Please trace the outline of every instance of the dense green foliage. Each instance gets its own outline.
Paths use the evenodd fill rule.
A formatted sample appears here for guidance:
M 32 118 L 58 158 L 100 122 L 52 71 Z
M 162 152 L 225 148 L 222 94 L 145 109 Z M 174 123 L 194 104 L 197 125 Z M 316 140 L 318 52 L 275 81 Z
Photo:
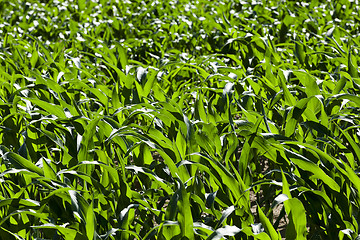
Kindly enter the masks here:
M 0 239 L 282 239 L 359 239 L 360 181 L 359 177 L 360 145 L 360 81 L 358 68 L 360 44 L 360 9 L 358 1 L 249 1 L 227 0 L 222 1 L 190 0 L 166 1 L 74 0 L 0 0 Z M 286 231 L 280 233 L 280 221 L 286 221 Z

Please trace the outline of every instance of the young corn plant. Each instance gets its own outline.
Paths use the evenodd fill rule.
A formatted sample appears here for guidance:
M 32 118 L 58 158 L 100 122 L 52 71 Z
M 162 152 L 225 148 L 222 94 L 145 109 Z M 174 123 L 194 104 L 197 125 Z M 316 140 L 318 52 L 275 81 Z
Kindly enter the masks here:
M 269 239 L 359 239 L 359 165 L 359 110 L 360 106 L 358 57 L 359 49 L 359 3 L 355 1 L 226 1 L 185 0 L 161 2 L 156 1 L 80 0 L 33 1 L 25 2 L 14 0 L 0 3 L 0 141 L 0 236 L 5 239 Z

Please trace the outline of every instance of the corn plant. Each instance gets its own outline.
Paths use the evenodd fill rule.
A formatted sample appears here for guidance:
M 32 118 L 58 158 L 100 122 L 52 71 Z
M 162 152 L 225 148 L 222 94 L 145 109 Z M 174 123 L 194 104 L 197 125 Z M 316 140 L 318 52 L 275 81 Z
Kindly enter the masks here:
M 0 237 L 6 239 L 209 239 L 359 239 L 360 180 L 359 175 L 360 148 L 359 144 L 360 106 L 359 49 L 359 1 L 332 1 L 243 1 L 227 0 L 223 1 L 187 0 L 170 1 L 68 0 L 36 1 L 2 0 L 0 7 Z

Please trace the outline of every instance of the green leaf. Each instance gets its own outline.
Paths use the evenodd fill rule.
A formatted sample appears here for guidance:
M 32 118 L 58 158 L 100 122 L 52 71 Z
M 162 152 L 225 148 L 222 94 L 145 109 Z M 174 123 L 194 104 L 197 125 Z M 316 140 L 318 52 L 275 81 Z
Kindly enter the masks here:
M 85 132 L 82 137 L 81 142 L 81 146 L 78 154 L 78 158 L 80 162 L 82 161 L 86 161 L 90 160 L 88 157 L 89 150 L 92 149 L 93 146 L 94 136 L 96 132 L 96 128 L 100 120 L 100 116 L 96 118 L 91 120 L 89 124 L 86 127 Z M 89 174 L 91 173 L 89 172 L 88 172 Z
M 79 11 L 81 11 L 85 10 L 86 6 L 86 0 L 78 0 L 77 3 L 78 3 L 78 7 Z
M 308 73 L 302 70 L 297 70 L 299 71 L 293 71 L 294 75 L 297 76 L 297 77 L 304 86 L 305 87 L 305 91 L 308 97 L 321 94 L 320 93 L 320 90 L 315 77 L 312 76 Z
M 339 131 L 344 135 L 346 139 L 350 144 L 351 147 L 355 153 L 353 156 L 355 155 L 358 158 L 356 159 L 360 159 L 360 149 L 359 144 L 355 142 L 355 141 L 347 131 L 342 130 L 338 125 L 336 125 Z M 355 162 L 350 159 L 348 159 L 348 161 L 350 165 L 351 168 L 355 170 Z
M 309 149 L 310 149 L 318 154 L 320 159 L 325 162 L 327 161 L 335 166 L 338 171 L 340 171 L 343 176 L 351 181 L 357 189 L 360 190 L 360 183 L 359 178 L 351 167 L 345 162 L 340 159 L 338 160 L 310 144 L 297 142 L 284 142 L 284 144 L 294 144 L 305 147 Z M 360 200 L 360 192 L 358 190 L 357 195 Z M 337 162 L 340 160 L 342 162 Z M 339 165 L 341 164 L 342 166 Z
M 289 187 L 289 185 L 285 175 L 283 171 L 281 169 L 282 179 L 282 189 L 283 197 L 289 199 L 293 198 L 292 197 Z
M 348 53 L 348 71 L 351 76 L 351 77 L 358 78 L 359 76 L 358 70 L 358 66 L 356 57 L 351 54 L 351 48 Z
M 234 206 L 230 206 L 226 209 L 225 210 L 224 212 L 223 212 L 221 217 L 215 228 L 217 229 L 218 227 L 222 225 L 222 224 L 231 213 L 235 211 L 235 207 Z
M 125 71 L 126 69 L 127 64 L 128 66 L 128 59 L 127 54 L 125 48 L 121 47 L 123 46 L 118 45 L 117 48 L 117 50 L 119 54 L 119 60 L 121 64 L 122 70 Z
M 88 204 L 78 192 L 74 190 L 69 190 L 68 193 L 70 197 L 71 201 L 72 208 L 75 216 L 76 214 L 81 220 L 85 222 L 86 220 L 86 215 L 85 215 L 87 211 L 86 211 L 88 207 Z
M 170 194 L 173 192 L 172 190 L 164 180 L 159 177 L 153 172 L 147 168 L 143 167 L 136 166 L 132 165 L 128 165 L 130 166 L 126 166 L 125 169 L 127 169 L 134 170 L 136 174 L 140 172 L 145 174 L 151 178 L 149 179 L 153 179 L 156 183 L 157 184 L 161 187 L 169 194 Z
M 6 220 L 15 215 L 23 215 L 21 214 L 29 215 L 33 216 L 39 219 L 47 219 L 48 215 L 49 214 L 44 213 L 40 213 L 35 211 L 36 210 L 28 209 L 24 209 L 22 210 L 16 210 L 7 215 L 0 220 L 0 226 L 2 226 Z
M 315 130 L 319 133 L 323 135 L 332 136 L 332 134 L 330 130 L 323 125 L 317 122 L 311 121 L 307 121 L 303 123 L 307 128 Z
M 333 94 L 337 94 L 341 92 L 344 88 L 346 84 L 349 80 L 344 76 L 341 76 L 339 81 L 337 81 L 335 89 L 333 90 Z
M 295 43 L 295 51 L 294 53 L 298 60 L 299 60 L 300 64 L 304 64 L 305 60 L 306 52 L 305 53 L 305 48 L 303 44 L 297 41 Z
M 58 180 L 57 176 L 54 170 L 49 163 L 47 159 L 46 161 L 45 157 L 42 162 L 43 162 L 43 166 L 44 176 L 50 179 L 54 180 Z
M 37 229 L 54 229 L 60 232 L 65 238 L 66 239 L 77 239 L 77 235 L 81 234 L 77 231 L 77 230 L 66 227 L 66 225 L 57 225 L 50 223 L 46 223 L 46 224 L 35 226 L 31 226 L 32 228 Z
M 259 215 L 259 219 L 263 226 L 264 226 L 265 230 L 270 236 L 272 240 L 278 240 L 278 233 L 277 233 L 269 219 L 268 219 L 261 209 L 260 206 L 257 206 L 257 210 Z
M 42 169 L 38 167 L 30 161 L 26 159 L 15 153 L 11 152 L 6 152 L 2 157 L 7 160 L 8 160 L 17 164 L 22 168 L 26 169 L 41 176 L 44 176 L 44 173 Z
M 6 229 L 2 227 L 0 227 L 0 229 L 6 232 L 11 235 L 16 239 L 22 240 L 26 240 L 24 238 Z
M 34 51 L 32 53 L 31 60 L 30 58 L 31 67 L 34 68 L 35 68 L 36 65 L 38 61 L 39 57 L 38 51 L 37 51 L 35 47 L 34 46 Z
M 177 193 L 179 196 L 179 200 L 177 204 L 179 210 L 178 215 L 178 221 L 180 226 L 181 232 L 181 236 L 184 238 L 190 239 L 194 239 L 193 220 L 192 214 L 190 206 L 189 195 L 186 190 L 184 185 L 179 178 L 178 180 L 177 178 L 178 188 Z
M 356 95 L 350 94 L 346 94 L 347 93 L 343 94 L 338 94 L 334 95 L 327 99 L 328 104 L 331 100 L 336 99 L 342 100 L 345 99 L 349 100 L 353 102 L 359 107 L 360 107 L 360 97 Z
M 304 207 L 300 200 L 296 198 L 292 198 L 284 202 L 285 209 L 289 219 L 289 223 L 286 229 L 286 239 L 293 240 L 297 240 L 306 239 L 307 232 L 306 223 L 307 223 L 306 218 L 306 212 Z
M 283 71 L 279 71 L 279 75 L 281 86 L 284 96 L 285 103 L 290 106 L 295 106 L 296 104 L 296 100 L 292 94 L 290 92 L 287 85 L 286 76 L 284 76 L 289 74 L 290 73 Z
M 130 210 L 134 208 L 138 208 L 139 205 L 137 204 L 130 204 L 120 212 L 119 216 L 119 220 L 121 228 L 125 230 L 129 230 L 130 221 L 129 220 L 129 216 Z M 127 235 L 125 231 L 123 235 L 121 236 L 127 238 L 128 238 L 128 233 Z
M 4 200 L 0 200 L 0 207 L 11 205 L 17 208 L 25 206 L 28 207 L 40 207 L 40 202 L 34 201 L 36 200 L 26 199 L 8 198 Z
M 317 165 L 310 160 L 303 156 L 290 150 L 285 149 L 285 151 L 290 160 L 297 165 L 300 169 L 311 172 L 314 176 L 316 178 L 317 178 L 321 180 L 331 188 L 335 191 L 340 192 L 340 186 L 336 183 L 334 179 L 329 176 Z
M 66 113 L 65 115 L 64 110 L 61 106 L 57 105 L 47 102 L 38 99 L 32 98 L 23 98 L 27 100 L 28 100 L 34 104 L 35 104 L 41 108 L 48 113 L 51 114 L 55 115 L 57 117 L 62 118 L 66 118 Z
M 89 206 L 87 210 L 86 217 L 86 233 L 87 237 L 89 240 L 96 239 L 96 229 L 97 227 L 95 214 L 94 209 L 94 201 L 92 201 Z

